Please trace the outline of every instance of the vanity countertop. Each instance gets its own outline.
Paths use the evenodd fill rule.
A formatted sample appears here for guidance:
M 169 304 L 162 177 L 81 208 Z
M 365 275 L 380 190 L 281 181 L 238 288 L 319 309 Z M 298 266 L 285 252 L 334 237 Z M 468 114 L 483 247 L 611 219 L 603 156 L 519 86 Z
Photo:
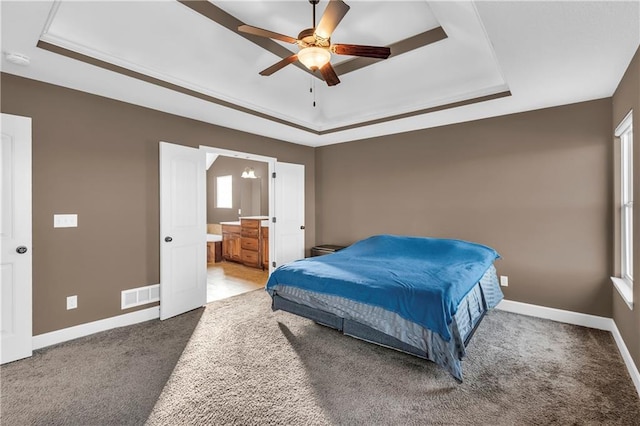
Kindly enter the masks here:
M 261 226 L 264 227 L 268 227 L 269 225 L 268 217 L 258 216 L 254 216 L 256 217 L 243 217 L 243 219 L 260 219 L 261 221 Z M 224 222 L 220 222 L 220 225 L 226 225 L 239 226 L 241 225 L 241 221 L 226 221 Z

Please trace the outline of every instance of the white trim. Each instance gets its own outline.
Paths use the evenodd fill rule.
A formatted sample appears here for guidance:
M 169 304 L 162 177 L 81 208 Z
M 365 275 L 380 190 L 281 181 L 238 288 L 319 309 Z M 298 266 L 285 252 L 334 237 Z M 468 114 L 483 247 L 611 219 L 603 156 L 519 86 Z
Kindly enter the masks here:
M 32 343 L 33 350 L 64 342 L 115 328 L 136 324 L 142 322 L 159 318 L 159 305 L 146 309 L 124 314 L 109 318 L 79 325 L 58 330 L 51 332 L 33 336 Z
M 496 309 L 540 318 L 549 319 L 555 321 L 597 329 L 611 331 L 611 325 L 612 319 L 604 317 L 552 308 L 542 306 L 507 300 L 502 300 L 496 307 Z
M 612 329 L 610 330 L 612 334 L 627 368 L 639 396 L 640 398 L 640 373 L 632 358 L 630 353 L 614 321 L 611 319 L 612 325 Z
M 238 151 L 214 147 L 213 146 L 199 145 L 199 149 L 203 150 L 208 153 L 220 155 L 230 157 L 238 158 L 255 161 L 267 162 L 274 162 L 278 159 L 275 157 L 271 157 Z
M 633 292 L 632 285 L 626 280 L 621 278 L 615 277 L 610 277 L 615 287 L 630 310 L 633 310 Z
M 614 134 L 616 137 L 620 137 L 622 134 L 626 132 L 628 128 L 632 129 L 632 124 L 633 110 L 630 110 L 623 120 L 620 123 L 616 128 Z
M 514 301 L 507 300 L 503 300 L 495 307 L 497 309 L 509 312 L 541 318 L 581 326 L 598 329 L 611 332 L 620 352 L 639 397 L 640 397 L 640 373 L 632 358 L 620 333 L 614 320 L 610 318 L 546 307 Z
M 503 300 L 497 305 L 496 309 L 514 313 L 603 330 L 611 332 L 630 375 L 639 397 L 640 397 L 640 374 L 613 319 L 609 318 L 580 313 L 507 300 Z M 33 350 L 64 342 L 95 333 L 159 318 L 159 305 L 142 310 L 88 323 L 34 336 L 32 342 Z

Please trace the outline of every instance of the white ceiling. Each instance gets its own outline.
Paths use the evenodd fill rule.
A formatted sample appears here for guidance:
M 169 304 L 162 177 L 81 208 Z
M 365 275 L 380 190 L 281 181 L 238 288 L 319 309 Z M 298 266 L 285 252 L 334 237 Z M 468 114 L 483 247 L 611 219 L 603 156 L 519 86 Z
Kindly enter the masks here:
M 29 66 L 14 65 L 2 57 L 1 71 L 96 94 L 203 121 L 295 143 L 319 146 L 611 96 L 640 43 L 640 2 L 578 2 L 363 1 L 345 0 L 352 8 L 332 35 L 333 42 L 372 45 L 389 45 L 441 25 L 448 38 L 342 75 L 340 84 L 331 88 L 293 64 L 267 78 L 257 73 L 281 58 L 174 0 L 168 1 L 82 1 L 2 2 L 2 51 L 21 53 L 32 58 Z M 311 24 L 312 8 L 307 0 L 287 1 L 213 1 L 214 5 L 245 23 L 295 37 Z M 39 40 L 205 95 L 197 97 L 131 77 L 36 47 Z M 510 91 L 512 96 L 451 108 L 448 104 Z M 350 58 L 334 55 L 331 62 L 335 65 Z M 320 0 L 317 20 L 328 2 Z M 294 52 L 295 45 L 277 42 Z

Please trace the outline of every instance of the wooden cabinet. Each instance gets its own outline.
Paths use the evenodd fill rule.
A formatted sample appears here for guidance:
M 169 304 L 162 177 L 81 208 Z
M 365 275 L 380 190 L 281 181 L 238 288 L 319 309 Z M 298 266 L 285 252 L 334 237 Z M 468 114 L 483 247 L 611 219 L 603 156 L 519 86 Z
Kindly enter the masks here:
M 260 230 L 260 225 L 261 221 L 257 219 L 241 219 L 241 237 L 242 259 L 242 263 L 248 266 L 260 268 L 262 267 L 260 252 L 261 247 L 260 242 L 261 237 Z
M 207 241 L 207 264 L 216 263 L 221 262 L 222 258 L 222 241 Z
M 262 265 L 263 269 L 269 269 L 269 228 L 265 226 L 266 227 L 261 227 L 261 247 Z
M 268 269 L 269 256 L 268 239 L 268 227 L 262 227 L 261 223 L 263 219 L 247 219 L 241 218 L 239 225 L 233 224 L 222 224 L 222 256 L 225 260 L 243 263 L 244 265 L 257 268 Z
M 222 225 L 222 234 L 223 238 L 222 245 L 222 257 L 226 260 L 240 262 L 242 261 L 241 232 L 241 226 L 237 225 Z

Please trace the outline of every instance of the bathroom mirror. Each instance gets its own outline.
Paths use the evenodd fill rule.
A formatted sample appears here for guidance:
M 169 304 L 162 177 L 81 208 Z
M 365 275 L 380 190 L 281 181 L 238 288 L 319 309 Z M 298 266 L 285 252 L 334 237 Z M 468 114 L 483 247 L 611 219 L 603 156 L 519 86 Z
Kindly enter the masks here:
M 253 179 L 240 179 L 241 183 L 240 188 L 240 202 L 241 216 L 258 216 L 262 215 L 261 206 L 262 201 L 261 186 L 262 185 L 261 178 L 255 178 Z

